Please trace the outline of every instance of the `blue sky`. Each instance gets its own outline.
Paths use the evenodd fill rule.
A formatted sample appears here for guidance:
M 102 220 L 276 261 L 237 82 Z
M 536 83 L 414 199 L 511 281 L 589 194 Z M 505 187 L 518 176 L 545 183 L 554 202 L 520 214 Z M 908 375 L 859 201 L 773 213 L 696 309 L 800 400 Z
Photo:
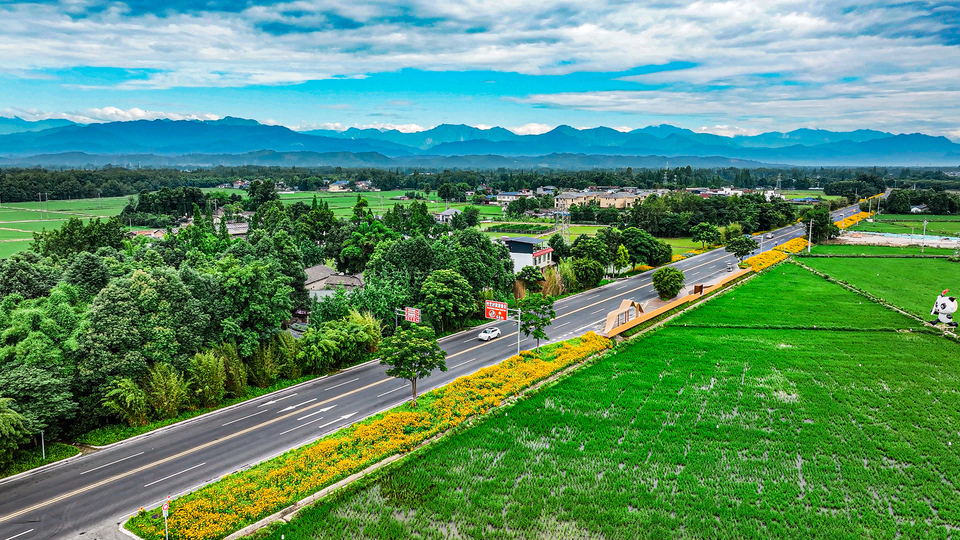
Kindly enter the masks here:
M 0 2 L 0 115 L 34 119 L 60 117 L 84 122 L 152 118 L 215 118 L 232 115 L 304 129 L 368 126 L 418 130 L 445 123 L 508 127 L 522 133 L 540 132 L 561 124 L 583 127 L 603 125 L 623 129 L 663 123 L 726 135 L 812 127 L 837 130 L 878 129 L 894 132 L 924 132 L 960 140 L 960 5 L 956 2 L 753 1 L 641 2 L 582 0 L 551 2 L 471 0 L 463 2 L 350 0 L 234 1 L 227 0 Z

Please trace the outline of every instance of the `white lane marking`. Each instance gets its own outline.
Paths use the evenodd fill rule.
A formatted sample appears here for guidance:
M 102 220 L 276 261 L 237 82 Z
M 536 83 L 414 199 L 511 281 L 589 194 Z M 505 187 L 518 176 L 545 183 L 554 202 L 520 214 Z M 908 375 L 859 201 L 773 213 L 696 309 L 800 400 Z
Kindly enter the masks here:
M 195 466 L 173 474 L 145 485 L 144 484 L 144 488 L 148 487 L 155 484 L 176 476 L 205 465 L 205 462 Z
M 600 309 L 599 309 L 590 313 L 592 315 L 600 312 L 605 310 L 607 308 L 602 308 Z
M 105 464 L 83 472 L 79 475 L 83 475 L 100 469 L 109 466 L 126 460 L 143 454 L 146 452 L 139 452 L 139 453 L 128 456 L 109 463 Z
M 257 412 L 238 419 L 222 424 L 222 427 L 226 426 L 231 424 L 263 413 L 268 412 L 268 410 L 264 410 Z
M 333 424 L 341 420 L 344 420 L 349 418 L 358 413 L 356 412 L 352 413 L 350 413 L 342 416 L 338 419 L 332 421 L 326 424 L 319 426 L 318 429 L 321 429 L 328 426 Z
M 383 396 L 403 389 L 408 388 L 409 384 L 401 387 L 385 392 L 381 394 L 377 395 L 378 398 Z
M 473 361 L 477 359 L 478 358 L 473 358 L 469 360 L 468 360 L 456 365 L 450 367 L 449 369 L 454 369 L 461 366 Z
M 462 342 L 464 343 L 469 343 L 474 341 L 478 339 L 476 337 L 472 337 L 464 341 Z
M 297 417 L 297 421 L 299 421 L 309 417 L 314 416 L 330 410 L 336 406 L 337 405 L 333 405 L 331 406 L 322 408 L 317 411 L 298 418 Z
M 6 539 L 7 540 L 12 540 L 19 537 L 32 532 L 36 529 L 31 529 L 13 536 Z
M 297 395 L 297 393 L 293 393 L 293 394 L 272 400 L 258 405 L 258 408 L 264 406 L 274 404 L 280 401 Z
M 280 412 L 284 412 L 295 409 L 296 408 L 302 405 L 316 401 L 316 397 L 306 401 L 298 404 L 296 405 L 289 406 L 279 411 Z
M 325 391 L 333 389 L 356 381 L 360 378 L 356 378 L 327 388 L 326 387 Z
M 294 431 L 303 427 L 324 419 L 324 417 L 319 417 L 315 419 L 287 430 L 280 433 L 279 435 L 283 435 L 290 432 Z

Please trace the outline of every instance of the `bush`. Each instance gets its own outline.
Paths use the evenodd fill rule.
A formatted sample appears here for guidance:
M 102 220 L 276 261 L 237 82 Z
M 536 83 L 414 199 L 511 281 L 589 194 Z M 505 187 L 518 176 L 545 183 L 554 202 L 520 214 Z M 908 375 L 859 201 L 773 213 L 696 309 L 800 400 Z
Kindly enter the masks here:
M 672 267 L 663 267 L 653 273 L 652 278 L 653 285 L 661 299 L 666 300 L 671 299 L 676 297 L 684 286 L 685 277 L 682 271 Z
M 154 365 L 151 369 L 145 387 L 146 394 L 149 402 L 159 418 L 164 419 L 174 417 L 188 397 L 188 386 L 183 376 L 170 364 L 163 362 Z
M 120 378 L 113 381 L 102 402 L 106 408 L 120 416 L 132 427 L 146 425 L 148 421 L 148 397 L 145 391 L 138 386 L 134 381 L 128 378 Z

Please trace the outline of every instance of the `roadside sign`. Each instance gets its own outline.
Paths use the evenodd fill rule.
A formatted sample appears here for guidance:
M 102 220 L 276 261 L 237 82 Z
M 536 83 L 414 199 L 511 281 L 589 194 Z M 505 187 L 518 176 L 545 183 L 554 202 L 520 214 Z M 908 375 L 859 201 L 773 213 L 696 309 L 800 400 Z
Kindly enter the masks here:
M 508 309 L 506 302 L 487 300 L 485 303 L 485 316 L 489 319 L 500 320 L 507 321 Z
M 420 309 L 416 308 L 406 307 L 404 311 L 405 320 L 410 322 L 419 323 L 421 322 L 421 314 Z
M 163 517 L 166 518 L 168 517 L 169 509 L 169 502 L 164 502 L 162 509 Z

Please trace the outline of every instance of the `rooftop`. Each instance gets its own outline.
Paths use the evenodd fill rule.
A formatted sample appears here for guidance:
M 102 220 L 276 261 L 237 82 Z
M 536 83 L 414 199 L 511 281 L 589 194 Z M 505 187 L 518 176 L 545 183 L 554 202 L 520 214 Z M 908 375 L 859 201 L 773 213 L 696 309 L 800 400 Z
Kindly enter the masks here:
M 518 243 L 531 244 L 533 245 L 542 243 L 546 241 L 546 239 L 529 237 L 510 237 L 504 239 L 504 242 L 514 242 Z

